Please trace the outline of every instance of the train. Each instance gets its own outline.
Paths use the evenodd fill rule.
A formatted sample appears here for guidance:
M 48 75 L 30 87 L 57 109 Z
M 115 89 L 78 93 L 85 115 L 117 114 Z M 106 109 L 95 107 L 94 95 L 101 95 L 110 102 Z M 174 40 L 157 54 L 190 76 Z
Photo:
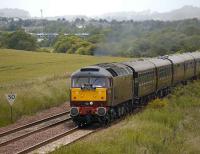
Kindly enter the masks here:
M 174 86 L 181 84 L 187 84 L 187 82 L 200 78 L 200 51 L 191 52 L 180 54 L 176 54 L 136 60 L 118 63 L 117 62 L 109 63 L 103 63 L 81 68 L 71 75 L 70 102 L 70 115 L 72 118 L 74 123 L 80 127 L 96 122 L 102 125 L 105 125 L 133 111 L 137 107 L 146 105 L 150 101 L 158 97 L 161 98 L 169 94 Z

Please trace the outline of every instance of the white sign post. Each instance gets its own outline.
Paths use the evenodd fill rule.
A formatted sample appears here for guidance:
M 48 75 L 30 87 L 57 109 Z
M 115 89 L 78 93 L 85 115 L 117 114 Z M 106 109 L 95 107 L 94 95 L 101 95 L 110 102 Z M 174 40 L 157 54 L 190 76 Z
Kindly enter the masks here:
M 6 97 L 10 106 L 10 112 L 11 122 L 13 122 L 13 112 L 12 105 L 13 105 L 17 95 L 16 94 L 11 92 L 10 94 L 6 94 Z

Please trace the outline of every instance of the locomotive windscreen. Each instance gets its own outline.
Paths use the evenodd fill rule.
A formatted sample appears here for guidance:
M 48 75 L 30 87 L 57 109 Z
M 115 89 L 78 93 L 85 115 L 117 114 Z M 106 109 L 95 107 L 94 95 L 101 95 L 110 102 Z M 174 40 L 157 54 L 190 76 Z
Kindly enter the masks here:
M 109 82 L 107 78 L 99 77 L 75 77 L 77 78 L 73 78 L 72 81 L 72 87 L 75 88 L 88 86 L 88 85 L 95 88 L 102 87 L 107 87 L 109 86 Z

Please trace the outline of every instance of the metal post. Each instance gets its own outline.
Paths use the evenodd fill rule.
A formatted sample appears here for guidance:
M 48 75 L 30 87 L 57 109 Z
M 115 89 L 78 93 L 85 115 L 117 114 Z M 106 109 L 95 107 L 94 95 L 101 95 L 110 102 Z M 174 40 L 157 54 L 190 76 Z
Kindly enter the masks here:
M 11 122 L 13 122 L 13 110 L 11 105 L 10 107 L 10 114 Z

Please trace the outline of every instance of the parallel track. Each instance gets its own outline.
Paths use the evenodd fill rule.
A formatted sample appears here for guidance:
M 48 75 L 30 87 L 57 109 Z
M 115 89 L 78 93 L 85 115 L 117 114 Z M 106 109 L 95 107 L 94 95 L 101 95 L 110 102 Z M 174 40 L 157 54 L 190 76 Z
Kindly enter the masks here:
M 45 122 L 47 122 L 54 119 L 61 117 L 68 114 L 69 112 L 68 110 L 67 112 L 63 112 L 59 114 L 53 115 L 55 116 L 51 116 L 47 118 L 46 118 L 30 123 L 16 128 L 2 133 L 1 132 L 0 137 L 7 137 L 5 136 L 10 135 L 16 133 L 20 131 L 23 131 L 25 129 L 30 128 L 34 126 L 36 126 Z M 9 140 L 3 141 L 5 142 L 0 143 L 0 147 L 4 146 L 10 143 L 21 139 L 26 137 L 30 135 L 38 132 L 52 127 L 71 120 L 71 117 L 67 117 L 62 120 L 55 122 L 52 123 L 47 125 L 48 126 L 44 126 L 35 130 L 33 130 L 18 136 Z
M 78 127 L 73 127 L 75 128 L 71 128 L 71 129 L 61 133 L 55 136 L 45 140 L 38 143 L 36 143 L 36 144 L 22 150 L 17 152 L 16 150 L 16 154 L 25 154 L 30 152 L 34 152 L 33 151 L 46 146 L 47 145 L 52 143 L 53 142 L 63 138 L 75 132 L 78 133 L 79 133 L 79 131 Z M 112 124 L 105 127 L 92 128 L 93 129 L 91 132 L 91 128 L 89 132 L 82 136 L 74 140 L 70 141 L 67 145 L 69 145 L 84 138 L 89 135 L 98 131 L 104 129 L 113 125 L 114 125 L 120 121 L 124 119 L 123 117 L 117 120 L 113 121 L 113 123 L 110 123 Z M 132 113 L 135 114 L 136 114 L 136 113 L 141 111 L 141 109 L 137 109 Z M 63 113 L 56 115 L 56 117 L 59 117 L 59 115 L 63 115 L 65 114 Z M 46 118 L 47 119 L 54 119 L 52 115 L 52 117 Z M 41 119 L 43 120 L 39 120 L 42 121 L 48 121 L 44 119 Z M 67 122 L 67 119 L 63 120 L 65 121 L 66 120 Z M 66 115 L 68 112 L 65 113 Z M 39 122 L 34 122 L 36 123 L 40 122 L 38 121 Z M 61 121 L 60 123 L 62 123 Z
M 18 131 L 20 131 L 24 129 L 28 128 L 32 126 L 34 126 L 47 121 L 51 120 L 64 115 L 67 114 L 71 113 L 69 112 L 71 111 L 67 111 L 51 116 L 48 117 L 37 121 L 35 121 L 31 123 L 29 123 L 25 125 L 15 128 L 11 130 L 6 131 L 2 133 L 0 133 L 0 137 L 8 135 L 14 133 Z
M 16 153 L 17 154 L 26 154 L 33 151 L 34 150 L 35 150 L 50 143 L 55 141 L 61 138 L 74 132 L 79 129 L 77 128 L 79 127 L 75 127 L 63 133 L 59 134 L 56 136 L 41 142 L 28 148 Z
M 33 151 L 36 150 L 42 147 L 44 147 L 49 144 L 60 139 L 64 138 L 64 137 L 73 133 L 75 132 L 79 133 L 78 132 L 80 129 L 77 127 L 79 126 L 75 127 L 67 131 L 56 136 L 41 142 L 28 148 L 16 153 L 17 154 L 26 154 L 31 152 L 35 152 Z M 67 146 L 72 144 L 83 139 L 84 138 L 96 132 L 107 128 L 111 126 L 116 124 L 121 121 L 124 120 L 124 117 L 123 117 L 119 119 L 114 121 L 114 122 L 109 125 L 105 126 L 106 127 L 101 127 L 93 128 L 93 130 L 88 132 L 88 133 L 72 141 L 71 141 L 67 144 L 66 144 Z M 134 114 L 138 112 L 137 110 Z M 36 152 L 37 154 L 37 151 Z

